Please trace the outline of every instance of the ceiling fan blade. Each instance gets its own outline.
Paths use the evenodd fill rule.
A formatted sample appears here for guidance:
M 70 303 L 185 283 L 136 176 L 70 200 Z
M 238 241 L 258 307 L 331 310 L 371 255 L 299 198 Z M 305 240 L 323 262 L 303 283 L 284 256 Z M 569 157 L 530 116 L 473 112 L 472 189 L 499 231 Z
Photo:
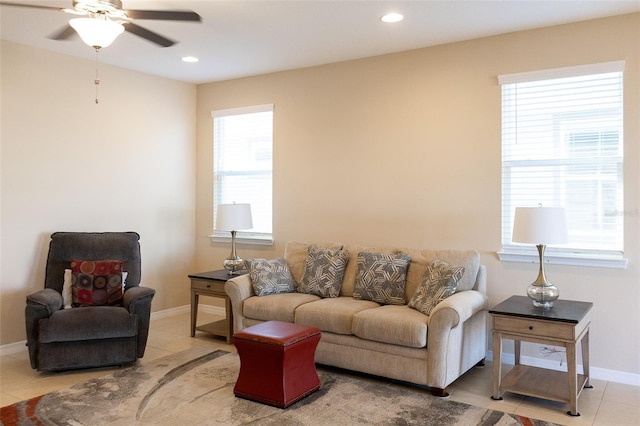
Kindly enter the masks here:
M 185 21 L 201 21 L 201 16 L 192 11 L 168 11 L 146 10 L 126 10 L 125 12 L 129 18 L 134 19 L 162 20 Z
M 67 25 L 67 26 L 63 28 L 59 31 L 49 36 L 50 39 L 55 40 L 67 40 L 72 37 L 76 35 L 77 33 L 71 26 Z
M 33 4 L 24 4 L 8 2 L 0 2 L 1 7 L 2 6 L 10 6 L 26 8 L 46 9 L 50 10 L 61 11 L 65 11 L 65 8 L 56 7 L 52 6 L 32 5 Z
M 129 32 L 161 46 L 164 47 L 169 47 L 175 44 L 175 42 L 160 35 L 156 33 L 141 27 L 131 22 L 124 23 L 125 30 Z

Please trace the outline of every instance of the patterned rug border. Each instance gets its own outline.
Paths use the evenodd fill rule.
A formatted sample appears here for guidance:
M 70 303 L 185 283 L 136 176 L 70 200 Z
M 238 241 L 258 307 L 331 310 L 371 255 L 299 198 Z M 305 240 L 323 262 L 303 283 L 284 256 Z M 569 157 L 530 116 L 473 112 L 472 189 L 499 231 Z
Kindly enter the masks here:
M 0 408 L 0 426 L 61 425 L 87 426 L 94 425 L 173 425 L 182 423 L 190 426 L 216 424 L 298 425 L 303 424 L 379 424 L 483 426 L 497 425 L 554 426 L 552 423 L 436 397 L 407 385 L 392 384 L 375 377 L 330 367 L 319 366 L 318 370 L 321 380 L 321 389 L 286 409 L 282 409 L 234 397 L 232 391 L 239 363 L 236 353 L 202 347 L 197 347 L 148 362 L 142 362 L 101 377 Z

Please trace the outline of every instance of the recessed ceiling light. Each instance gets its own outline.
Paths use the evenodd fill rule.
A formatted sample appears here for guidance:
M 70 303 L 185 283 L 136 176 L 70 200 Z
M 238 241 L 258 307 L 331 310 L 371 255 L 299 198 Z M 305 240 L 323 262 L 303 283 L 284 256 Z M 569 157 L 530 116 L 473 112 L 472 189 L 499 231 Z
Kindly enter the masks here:
M 195 63 L 199 61 L 200 60 L 196 57 L 192 56 L 184 56 L 186 57 L 182 57 L 182 61 L 189 63 Z
M 381 20 L 386 23 L 394 23 L 402 21 L 404 17 L 401 14 L 393 12 L 382 16 Z

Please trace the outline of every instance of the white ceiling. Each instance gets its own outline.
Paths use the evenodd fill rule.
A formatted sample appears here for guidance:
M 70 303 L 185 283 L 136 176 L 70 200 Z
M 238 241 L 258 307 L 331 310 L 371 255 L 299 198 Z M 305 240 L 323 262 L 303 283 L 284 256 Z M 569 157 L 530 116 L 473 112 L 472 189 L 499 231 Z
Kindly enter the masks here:
M 349 60 L 510 32 L 640 11 L 640 0 L 502 0 L 496 1 L 474 0 L 467 1 L 447 0 L 384 1 L 366 0 L 295 0 L 273 1 L 218 0 L 180 1 L 156 0 L 122 0 L 124 9 L 193 10 L 202 16 L 202 23 L 137 20 L 137 24 L 179 42 L 172 47 L 162 48 L 127 32 L 99 53 L 100 62 L 186 82 L 201 83 Z M 77 37 L 69 41 L 56 41 L 46 38 L 65 26 L 72 15 L 55 11 L 2 6 L 0 10 L 1 39 L 92 60 L 96 54 Z M 72 0 L 11 0 L 16 3 L 71 7 Z M 401 23 L 383 24 L 379 17 L 390 11 L 398 11 L 406 17 Z M 185 54 L 200 57 L 199 63 L 190 64 L 180 61 Z

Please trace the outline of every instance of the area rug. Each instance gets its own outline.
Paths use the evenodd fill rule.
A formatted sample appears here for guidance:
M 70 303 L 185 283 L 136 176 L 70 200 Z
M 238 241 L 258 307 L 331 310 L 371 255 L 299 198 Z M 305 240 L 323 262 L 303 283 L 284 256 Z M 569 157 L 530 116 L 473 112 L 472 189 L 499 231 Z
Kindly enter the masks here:
M 194 348 L 189 350 L 150 362 L 142 362 L 109 375 L 1 408 L 0 419 L 2 425 L 59 425 L 78 426 L 101 425 L 168 425 L 342 425 L 454 425 L 458 426 L 481 425 L 525 425 L 546 426 L 550 423 L 472 406 L 432 396 L 428 391 L 330 368 L 319 367 L 318 371 L 321 381 L 321 389 L 286 409 L 282 409 L 235 397 L 233 390 L 239 367 L 238 354 L 204 348 Z

